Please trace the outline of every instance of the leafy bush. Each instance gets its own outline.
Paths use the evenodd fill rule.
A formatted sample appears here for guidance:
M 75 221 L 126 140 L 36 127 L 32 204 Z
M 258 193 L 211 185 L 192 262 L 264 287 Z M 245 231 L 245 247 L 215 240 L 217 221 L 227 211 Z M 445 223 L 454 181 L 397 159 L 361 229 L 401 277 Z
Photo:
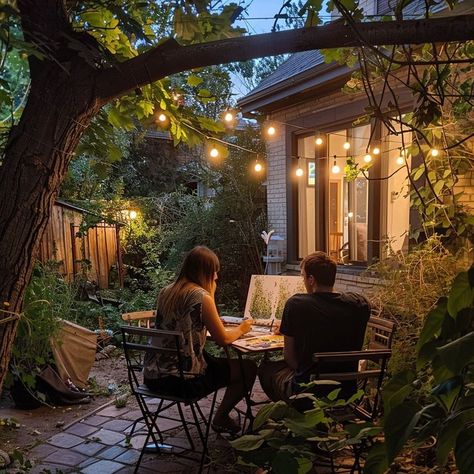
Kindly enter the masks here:
M 375 305 L 381 307 L 384 315 L 397 323 L 397 327 L 393 344 L 393 354 L 389 366 L 391 372 L 399 372 L 406 369 L 414 369 L 416 356 L 415 349 L 419 335 L 427 314 L 431 311 L 436 304 L 440 296 L 446 295 L 450 285 L 460 265 L 459 259 L 445 248 L 439 236 L 432 236 L 423 243 L 411 250 L 408 254 L 400 253 L 393 253 L 387 258 L 370 267 L 369 271 L 375 272 L 383 284 L 374 289 L 371 299 Z
M 31 281 L 26 290 L 24 310 L 19 321 L 17 335 L 13 347 L 11 369 L 14 376 L 21 380 L 27 389 L 34 392 L 36 385 L 36 376 L 43 366 L 53 361 L 50 340 L 56 338 L 59 331 L 61 318 L 67 319 L 73 305 L 75 290 L 74 286 L 69 286 L 57 271 L 57 263 L 49 262 L 43 265 L 36 265 Z M 41 394 L 36 394 L 41 399 L 45 399 Z
M 437 465 L 445 466 L 449 456 L 453 451 L 460 474 L 469 474 L 473 472 L 474 464 L 474 376 L 473 368 L 474 356 L 474 265 L 468 271 L 459 273 L 456 277 L 447 297 L 442 297 L 427 316 L 416 347 L 417 360 L 416 365 L 417 372 L 405 371 L 397 374 L 384 387 L 383 396 L 385 412 L 383 422 L 385 442 L 376 445 L 370 452 L 365 471 L 370 474 L 383 473 L 408 441 L 420 444 L 433 437 L 436 439 L 435 449 Z M 420 374 L 424 375 L 427 370 L 429 375 L 430 395 L 426 402 L 421 401 L 416 391 L 421 387 Z
M 336 389 L 325 398 L 317 398 L 309 393 L 297 395 L 298 399 L 305 398 L 312 400 L 313 407 L 303 413 L 294 409 L 291 403 L 281 401 L 269 403 L 260 409 L 254 421 L 254 434 L 245 435 L 231 442 L 232 446 L 239 452 L 239 463 L 256 466 L 275 473 L 293 473 L 304 474 L 312 470 L 318 457 L 322 452 L 326 452 L 328 458 L 334 452 L 348 446 L 361 444 L 367 437 L 376 435 L 381 431 L 381 427 L 375 427 L 370 424 L 347 424 L 343 430 L 331 417 L 331 409 L 345 407 L 362 396 L 362 390 L 346 401 L 337 398 L 341 389 Z

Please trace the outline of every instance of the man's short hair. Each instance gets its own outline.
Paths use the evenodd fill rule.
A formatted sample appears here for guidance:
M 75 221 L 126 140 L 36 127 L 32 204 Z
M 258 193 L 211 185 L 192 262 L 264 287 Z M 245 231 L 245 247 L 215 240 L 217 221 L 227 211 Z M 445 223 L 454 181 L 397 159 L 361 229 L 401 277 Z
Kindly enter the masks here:
M 317 251 L 306 256 L 301 263 L 301 267 L 307 276 L 312 275 L 315 279 L 318 285 L 330 287 L 334 286 L 337 268 L 337 264 L 335 260 L 322 251 Z

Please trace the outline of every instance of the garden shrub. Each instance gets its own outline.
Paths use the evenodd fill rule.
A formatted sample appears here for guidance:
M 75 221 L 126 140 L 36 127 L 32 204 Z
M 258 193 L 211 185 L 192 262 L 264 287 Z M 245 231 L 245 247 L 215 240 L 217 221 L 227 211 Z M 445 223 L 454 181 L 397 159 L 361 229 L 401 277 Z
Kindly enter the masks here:
M 414 369 L 416 356 L 415 349 L 419 335 L 427 314 L 434 308 L 439 298 L 447 293 L 451 283 L 461 263 L 458 258 L 447 250 L 444 246 L 441 237 L 435 235 L 411 250 L 408 254 L 401 253 L 392 253 L 385 259 L 371 266 L 369 270 L 377 275 L 383 283 L 375 288 L 371 298 L 374 304 L 382 309 L 384 316 L 396 322 L 397 326 L 392 348 L 393 353 L 389 366 L 391 373 L 398 372 L 407 369 Z

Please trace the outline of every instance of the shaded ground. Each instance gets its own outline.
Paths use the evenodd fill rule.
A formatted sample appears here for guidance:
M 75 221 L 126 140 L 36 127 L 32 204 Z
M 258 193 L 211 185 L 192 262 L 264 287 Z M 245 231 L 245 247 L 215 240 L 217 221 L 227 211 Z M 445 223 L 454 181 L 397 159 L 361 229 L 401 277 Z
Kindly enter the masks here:
M 95 394 L 92 398 L 90 404 L 52 407 L 45 406 L 32 410 L 17 410 L 7 393 L 2 394 L 0 401 L 0 419 L 12 419 L 19 423 L 19 427 L 0 426 L 0 449 L 10 452 L 16 449 L 26 450 L 38 444 L 63 430 L 65 426 L 79 420 L 91 412 L 99 408 L 105 404 L 114 402 L 115 396 L 110 395 L 107 388 L 112 381 L 118 385 L 128 386 L 125 363 L 124 359 L 119 356 L 95 362 L 90 375 L 93 381 L 91 388 Z

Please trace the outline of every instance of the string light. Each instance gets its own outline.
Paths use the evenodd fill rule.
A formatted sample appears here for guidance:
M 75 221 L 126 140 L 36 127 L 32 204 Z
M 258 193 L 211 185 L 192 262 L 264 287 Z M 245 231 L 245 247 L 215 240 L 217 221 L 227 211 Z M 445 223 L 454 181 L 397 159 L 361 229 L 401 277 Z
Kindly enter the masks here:
M 217 148 L 214 145 L 209 152 L 210 157 L 215 158 L 217 158 L 219 156 L 219 152 Z
M 404 163 L 404 157 L 402 156 L 398 156 L 396 159 L 396 163 L 399 165 L 403 165 Z
M 234 119 L 235 118 L 233 113 L 230 111 L 226 111 L 224 115 L 224 121 L 230 123 L 228 122 L 232 122 Z
M 437 157 L 439 154 L 439 150 L 434 148 L 432 149 L 431 150 L 431 154 L 433 157 Z
M 137 212 L 134 210 L 130 210 L 129 213 L 129 217 L 132 221 L 133 220 L 137 218 Z
M 274 126 L 269 126 L 267 130 L 267 134 L 270 136 L 274 136 L 276 132 L 276 130 Z
M 346 141 L 343 145 L 343 147 L 345 150 L 349 150 L 350 148 L 350 143 Z
M 323 140 L 322 138 L 318 136 L 315 140 L 315 144 L 319 146 L 323 144 Z
M 336 161 L 336 157 L 334 157 L 334 163 L 331 169 L 331 172 L 334 174 L 338 174 L 341 170 L 339 166 L 338 166 Z
M 295 172 L 296 176 L 299 177 L 303 176 L 304 172 L 302 168 L 299 165 Z
M 373 152 L 374 155 L 376 155 L 380 154 L 380 148 L 376 147 L 375 147 L 372 152 Z
M 364 157 L 364 162 L 366 163 L 370 163 L 372 160 L 372 156 L 370 154 L 366 154 Z
M 349 212 L 348 213 L 348 218 L 351 218 L 349 219 L 353 218 L 354 213 L 351 211 Z
M 255 172 L 260 173 L 262 171 L 263 167 L 261 163 L 260 163 L 257 155 L 256 161 L 254 167 Z
M 159 113 L 158 120 L 161 122 L 166 122 L 167 120 L 167 116 L 163 113 L 161 113 L 160 115 Z

